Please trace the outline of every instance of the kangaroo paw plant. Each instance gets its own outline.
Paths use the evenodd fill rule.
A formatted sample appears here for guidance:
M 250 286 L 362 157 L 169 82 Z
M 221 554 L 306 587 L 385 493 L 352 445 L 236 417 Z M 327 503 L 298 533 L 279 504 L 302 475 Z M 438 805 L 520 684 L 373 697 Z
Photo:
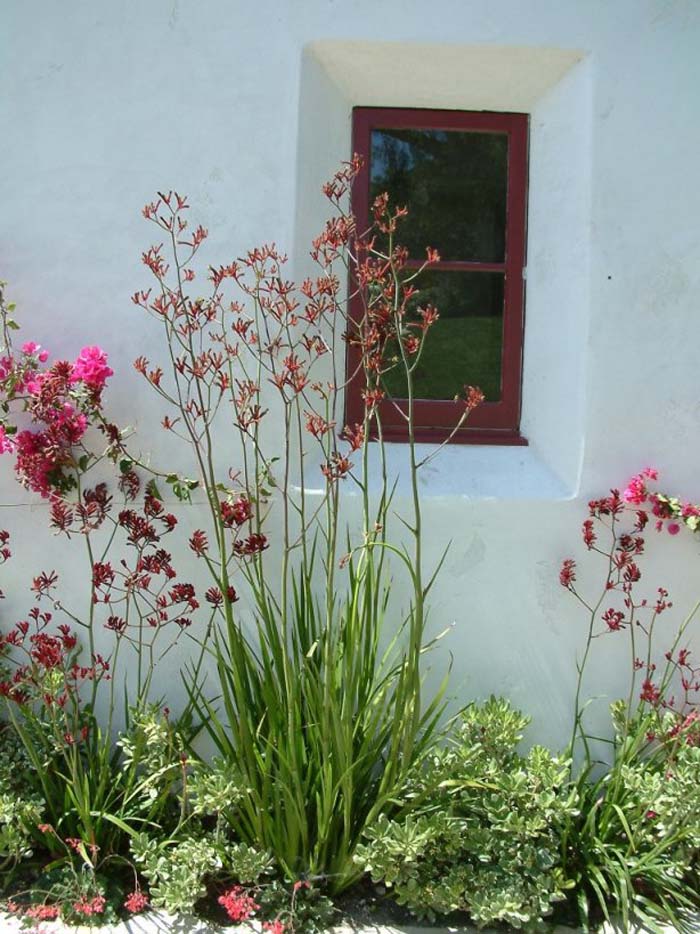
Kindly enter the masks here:
M 162 405 L 162 427 L 190 462 L 187 471 L 159 471 L 137 452 L 138 441 L 106 418 L 105 385 L 114 374 L 101 347 L 85 346 L 74 361 L 56 359 L 34 341 L 13 347 L 14 307 L 1 298 L 5 350 L 0 366 L 3 412 L 0 451 L 14 457 L 17 480 L 48 503 L 51 528 L 83 549 L 90 572 L 82 609 L 59 598 L 57 572 L 45 569 L 31 582 L 37 605 L 2 637 L 2 693 L 9 719 L 33 767 L 44 816 L 40 844 L 72 872 L 81 859 L 95 876 L 106 860 L 121 860 L 152 883 L 155 901 L 182 909 L 218 878 L 251 884 L 269 863 L 282 879 L 317 878 L 329 892 L 339 892 L 363 875 L 353 856 L 366 830 L 383 814 L 400 810 L 402 789 L 433 746 L 444 688 L 424 698 L 422 661 L 426 647 L 426 600 L 439 567 L 425 567 L 418 473 L 430 457 L 419 456 L 413 426 L 414 374 L 438 311 L 418 303 L 418 270 L 395 240 L 404 209 L 391 209 L 387 196 L 376 198 L 367 230 L 344 206 L 360 163 L 353 159 L 324 189 L 336 212 L 311 247 L 315 273 L 296 286 L 285 275 L 286 256 L 270 244 L 223 265 L 194 268 L 208 231 L 189 227 L 187 198 L 166 192 L 142 211 L 164 243 L 142 253 L 155 287 L 136 292 L 133 303 L 159 323 L 163 337 L 152 361 L 141 355 L 134 364 Z M 399 405 L 407 424 L 406 465 L 411 492 L 394 541 L 389 536 L 394 515 L 401 512 L 385 470 L 378 402 L 389 395 L 387 376 L 398 368 L 409 399 Z M 187 701 L 176 724 L 153 700 L 156 663 L 184 637 L 190 649 L 183 673 Z M 349 380 L 360 381 L 365 406 L 361 422 L 343 425 L 343 396 Z M 197 762 L 195 739 L 204 734 L 217 759 L 211 767 Z M 484 397 L 469 385 L 455 432 Z M 190 561 L 198 585 L 178 579 L 174 561 Z M 355 371 L 345 377 L 345 347 L 352 346 Z M 380 467 L 370 470 L 369 446 L 376 440 Z M 359 522 L 345 520 L 346 503 L 359 508 Z M 110 463 L 117 472 L 113 487 L 101 477 Z M 191 527 L 178 539 L 181 510 Z M 428 246 L 424 266 L 438 259 Z

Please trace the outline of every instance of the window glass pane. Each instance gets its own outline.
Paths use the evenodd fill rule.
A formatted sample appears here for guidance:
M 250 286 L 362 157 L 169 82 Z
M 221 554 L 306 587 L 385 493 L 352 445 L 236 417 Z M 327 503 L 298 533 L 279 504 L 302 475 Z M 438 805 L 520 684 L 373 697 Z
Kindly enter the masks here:
M 401 222 L 397 240 L 408 247 L 411 258 L 424 259 L 426 246 L 437 248 L 443 260 L 468 260 L 486 262 L 504 262 L 507 177 L 507 135 L 501 133 L 408 129 L 383 129 L 371 131 L 370 204 L 378 194 L 388 191 L 392 205 L 408 206 L 409 216 Z
M 428 271 L 419 278 L 420 292 L 411 302 L 414 308 L 432 303 L 438 310 L 440 318 L 429 330 L 414 376 L 415 399 L 451 400 L 457 395 L 462 396 L 465 384 L 479 386 L 489 401 L 499 401 L 501 397 L 501 363 L 503 336 L 503 299 L 504 277 L 502 273 Z M 394 398 L 406 398 L 406 378 L 398 367 L 385 375 L 385 387 Z

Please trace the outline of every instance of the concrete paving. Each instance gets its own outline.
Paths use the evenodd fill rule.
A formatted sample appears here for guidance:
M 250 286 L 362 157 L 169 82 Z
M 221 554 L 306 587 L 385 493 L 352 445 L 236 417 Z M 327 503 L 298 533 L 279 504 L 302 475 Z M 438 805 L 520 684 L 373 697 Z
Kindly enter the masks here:
M 148 912 L 115 925 L 105 925 L 101 927 L 68 926 L 58 922 L 40 922 L 35 928 L 26 929 L 19 919 L 0 914 L 0 934 L 27 934 L 27 930 L 47 934 L 262 934 L 261 923 L 254 921 L 239 925 L 222 927 L 208 922 L 182 916 L 175 917 L 162 912 Z M 436 926 L 364 924 L 356 927 L 349 924 L 343 924 L 332 929 L 332 934 L 504 934 L 508 929 L 479 929 L 472 927 L 440 927 Z M 580 934 L 576 929 L 559 926 L 552 928 L 551 934 Z M 621 930 L 605 924 L 597 934 L 621 934 Z M 693 926 L 695 933 L 700 934 L 700 917 Z M 677 934 L 672 927 L 664 928 L 665 934 Z M 649 934 L 640 928 L 632 934 Z

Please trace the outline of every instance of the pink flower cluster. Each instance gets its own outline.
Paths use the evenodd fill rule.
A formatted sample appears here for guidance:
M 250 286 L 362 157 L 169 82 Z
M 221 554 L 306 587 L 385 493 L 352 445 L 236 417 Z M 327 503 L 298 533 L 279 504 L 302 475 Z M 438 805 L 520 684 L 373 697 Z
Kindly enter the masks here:
M 43 904 L 26 907 L 10 899 L 6 904 L 7 911 L 12 914 L 29 919 L 32 921 L 53 921 L 60 917 L 60 906 L 55 904 Z
M 107 364 L 107 355 L 99 346 L 85 346 L 81 351 L 73 366 L 72 382 L 82 382 L 93 390 L 100 391 L 104 386 L 107 378 L 113 375 L 113 371 Z
M 40 921 L 53 921 L 61 918 L 61 904 L 44 904 L 25 906 L 9 898 L 6 904 L 7 911 L 16 916 L 28 919 L 33 922 Z M 90 917 L 103 914 L 106 906 L 106 899 L 101 894 L 90 898 L 82 896 L 71 905 L 74 912 L 84 917 Z
M 89 899 L 84 896 L 72 904 L 73 909 L 76 913 L 86 917 L 102 914 L 106 906 L 106 900 L 101 894 Z
M 149 907 L 149 898 L 139 889 L 137 889 L 128 895 L 124 903 L 124 907 L 132 914 L 139 914 Z
M 650 521 L 650 515 L 656 518 L 657 532 L 665 528 L 671 535 L 678 534 L 682 523 L 692 532 L 700 529 L 700 507 L 649 488 L 651 481 L 658 481 L 658 470 L 647 467 L 631 479 L 622 492 L 612 488 L 609 496 L 589 501 L 589 517 L 582 524 L 582 538 L 587 550 L 596 552 L 606 559 L 607 570 L 600 599 L 587 602 L 576 590 L 576 561 L 567 557 L 560 566 L 559 577 L 561 585 L 574 594 L 590 610 L 589 639 L 605 634 L 628 631 L 634 651 L 635 639 L 647 638 L 646 659 L 634 656 L 633 673 L 642 672 L 641 683 L 635 687 L 639 702 L 658 712 L 659 726 L 667 740 L 679 735 L 689 744 L 700 745 L 700 665 L 691 664 L 689 648 L 673 649 L 665 654 L 667 664 L 663 671 L 657 672 L 655 663 L 651 661 L 656 619 L 673 606 L 667 589 L 659 586 L 653 599 L 637 594 L 637 584 L 642 578 L 641 562 L 645 551 L 644 531 Z M 674 724 L 670 730 L 661 720 L 661 714 L 673 714 Z M 679 697 L 670 693 L 671 685 L 682 692 Z M 650 741 L 657 737 L 652 730 L 646 737 Z M 629 521 L 627 530 L 621 525 Z
M 0 424 L 0 453 L 16 453 L 16 471 L 22 484 L 45 498 L 64 492 L 75 484 L 69 472 L 75 461 L 72 450 L 82 439 L 92 418 L 99 414 L 102 390 L 108 377 L 113 374 L 104 351 L 96 346 L 84 346 L 75 362 L 57 361 L 44 370 L 40 367 L 48 361 L 48 352 L 35 342 L 26 342 L 22 348 L 22 357 L 7 356 L 0 360 L 0 399 L 6 404 L 14 401 L 22 403 L 31 420 L 39 428 L 21 430 L 15 435 L 16 427 Z
M 218 898 L 218 903 L 225 909 L 229 919 L 235 922 L 242 922 L 247 920 L 252 917 L 256 910 L 260 907 L 251 896 L 247 894 L 241 886 L 234 886 Z
M 41 347 L 42 346 L 32 341 L 25 343 L 22 347 L 22 352 L 28 356 L 35 356 L 40 363 L 44 363 L 48 360 L 49 352 Z
M 0 454 L 9 453 L 14 452 L 16 445 L 11 436 L 8 435 L 4 426 L 0 425 Z
M 630 480 L 622 495 L 625 502 L 635 505 L 641 505 L 647 500 L 646 480 L 650 479 L 654 480 L 658 480 L 658 470 L 648 467 Z
M 661 531 L 664 527 L 670 535 L 677 535 L 683 523 L 692 531 L 697 531 L 700 526 L 700 506 L 657 492 L 648 489 L 648 480 L 658 481 L 658 472 L 655 468 L 647 467 L 631 479 L 621 495 L 626 503 L 638 506 L 647 505 L 656 519 L 656 530 Z

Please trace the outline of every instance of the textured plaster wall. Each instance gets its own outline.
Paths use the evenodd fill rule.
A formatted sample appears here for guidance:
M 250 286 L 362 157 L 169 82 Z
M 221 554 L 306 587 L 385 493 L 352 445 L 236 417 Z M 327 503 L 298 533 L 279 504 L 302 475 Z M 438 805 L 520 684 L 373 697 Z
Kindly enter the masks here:
M 3 133 L 0 185 L 0 270 L 21 310 L 25 334 L 61 355 L 72 356 L 83 343 L 101 342 L 118 372 L 108 398 L 116 419 L 134 425 L 147 447 L 165 451 L 156 431 L 159 409 L 141 390 L 130 361 L 141 352 L 158 357 L 157 331 L 134 311 L 128 296 L 148 281 L 138 257 L 151 236 L 139 210 L 159 187 L 185 191 L 210 235 L 203 261 L 227 261 L 259 241 L 274 240 L 288 248 L 296 275 L 305 274 L 307 241 L 324 217 L 319 185 L 350 148 L 350 107 L 383 104 L 526 110 L 532 114 L 530 222 L 523 423 L 529 448 L 454 448 L 423 479 L 430 553 L 436 560 L 447 538 L 454 543 L 431 607 L 434 631 L 451 626 L 434 666 L 454 655 L 453 689 L 459 700 L 505 691 L 534 716 L 533 736 L 559 743 L 567 736 L 575 652 L 582 642 L 583 620 L 557 584 L 557 563 L 575 548 L 586 501 L 650 462 L 658 465 L 672 490 L 700 500 L 698 473 L 700 403 L 697 377 L 700 189 L 695 182 L 700 145 L 700 6 L 693 0 L 437 0 L 428 5 L 410 0 L 261 0 L 253 6 L 232 0 L 158 0 L 102 3 L 5 0 L 0 9 L 0 123 Z M 45 507 L 15 486 L 9 460 L 0 461 L 2 524 L 12 530 L 17 560 L 6 568 L 4 620 L 25 612 L 24 588 L 36 568 L 64 568 L 76 596 L 85 592 L 76 554 L 44 532 Z M 693 600 L 698 544 L 680 535 L 656 548 L 659 581 L 670 584 L 679 612 Z M 590 691 L 614 695 L 625 661 L 620 645 L 600 641 Z M 172 655 L 162 673 L 162 686 L 177 684 L 178 659 Z M 405 475 L 403 450 L 391 450 L 391 469 Z M 180 510 L 185 524 L 196 524 L 196 507 Z

